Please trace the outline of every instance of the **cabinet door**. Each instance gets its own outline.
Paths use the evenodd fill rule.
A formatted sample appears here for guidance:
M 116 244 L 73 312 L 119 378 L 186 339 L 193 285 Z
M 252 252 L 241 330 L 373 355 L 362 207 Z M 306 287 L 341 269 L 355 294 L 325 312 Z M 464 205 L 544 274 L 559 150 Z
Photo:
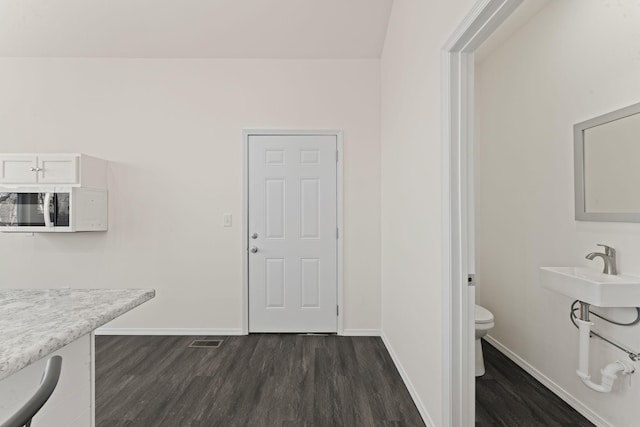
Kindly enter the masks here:
M 45 184 L 74 184 L 78 182 L 78 157 L 73 155 L 40 155 L 38 158 L 38 162 L 39 172 L 38 183 Z
M 38 178 L 36 156 L 2 155 L 0 158 L 0 183 L 7 184 L 36 184 Z

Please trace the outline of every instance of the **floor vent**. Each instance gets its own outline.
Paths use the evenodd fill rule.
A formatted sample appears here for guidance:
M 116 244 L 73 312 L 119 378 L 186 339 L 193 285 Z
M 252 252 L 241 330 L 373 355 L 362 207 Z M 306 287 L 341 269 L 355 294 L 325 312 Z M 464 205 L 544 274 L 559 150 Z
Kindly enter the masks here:
M 194 348 L 218 348 L 222 344 L 223 340 L 219 339 L 215 339 L 211 340 L 196 340 L 192 341 L 190 345 L 187 347 Z

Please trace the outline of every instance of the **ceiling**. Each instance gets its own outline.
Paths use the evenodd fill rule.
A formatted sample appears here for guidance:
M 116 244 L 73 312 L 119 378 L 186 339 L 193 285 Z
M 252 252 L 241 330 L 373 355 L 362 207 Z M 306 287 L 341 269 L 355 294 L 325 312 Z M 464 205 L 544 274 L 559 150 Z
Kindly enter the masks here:
M 54 0 L 0 0 L 0 57 L 101 57 L 156 58 L 376 58 L 381 54 L 393 0 Z

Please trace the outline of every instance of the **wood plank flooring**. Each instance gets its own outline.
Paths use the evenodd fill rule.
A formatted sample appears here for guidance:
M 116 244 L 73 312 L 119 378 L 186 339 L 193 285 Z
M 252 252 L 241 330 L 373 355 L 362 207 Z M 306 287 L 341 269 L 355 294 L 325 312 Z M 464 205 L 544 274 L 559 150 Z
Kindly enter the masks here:
M 188 348 L 190 341 L 205 337 L 155 336 L 96 336 L 96 413 L 97 427 L 208 427 L 223 426 L 290 427 L 425 426 L 381 339 L 374 337 L 304 336 L 295 335 L 257 334 L 247 336 L 217 337 L 225 340 L 220 348 Z
M 486 375 L 476 378 L 476 427 L 500 426 L 511 427 L 517 426 L 521 427 L 536 426 L 553 427 L 594 426 L 590 422 L 495 348 L 483 340 L 483 351 L 485 359 Z

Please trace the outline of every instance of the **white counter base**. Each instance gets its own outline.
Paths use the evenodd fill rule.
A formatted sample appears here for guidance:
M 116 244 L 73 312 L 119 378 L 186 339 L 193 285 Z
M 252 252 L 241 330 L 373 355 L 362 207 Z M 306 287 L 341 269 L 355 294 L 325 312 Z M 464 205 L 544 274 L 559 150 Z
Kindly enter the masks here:
M 83 336 L 61 348 L 55 352 L 0 381 L 0 423 L 8 418 L 30 398 L 39 386 L 47 360 L 54 355 L 59 355 L 63 358 L 60 379 L 56 388 L 49 400 L 32 421 L 34 426 L 60 427 L 95 427 L 95 390 L 94 337 L 92 332 Z

